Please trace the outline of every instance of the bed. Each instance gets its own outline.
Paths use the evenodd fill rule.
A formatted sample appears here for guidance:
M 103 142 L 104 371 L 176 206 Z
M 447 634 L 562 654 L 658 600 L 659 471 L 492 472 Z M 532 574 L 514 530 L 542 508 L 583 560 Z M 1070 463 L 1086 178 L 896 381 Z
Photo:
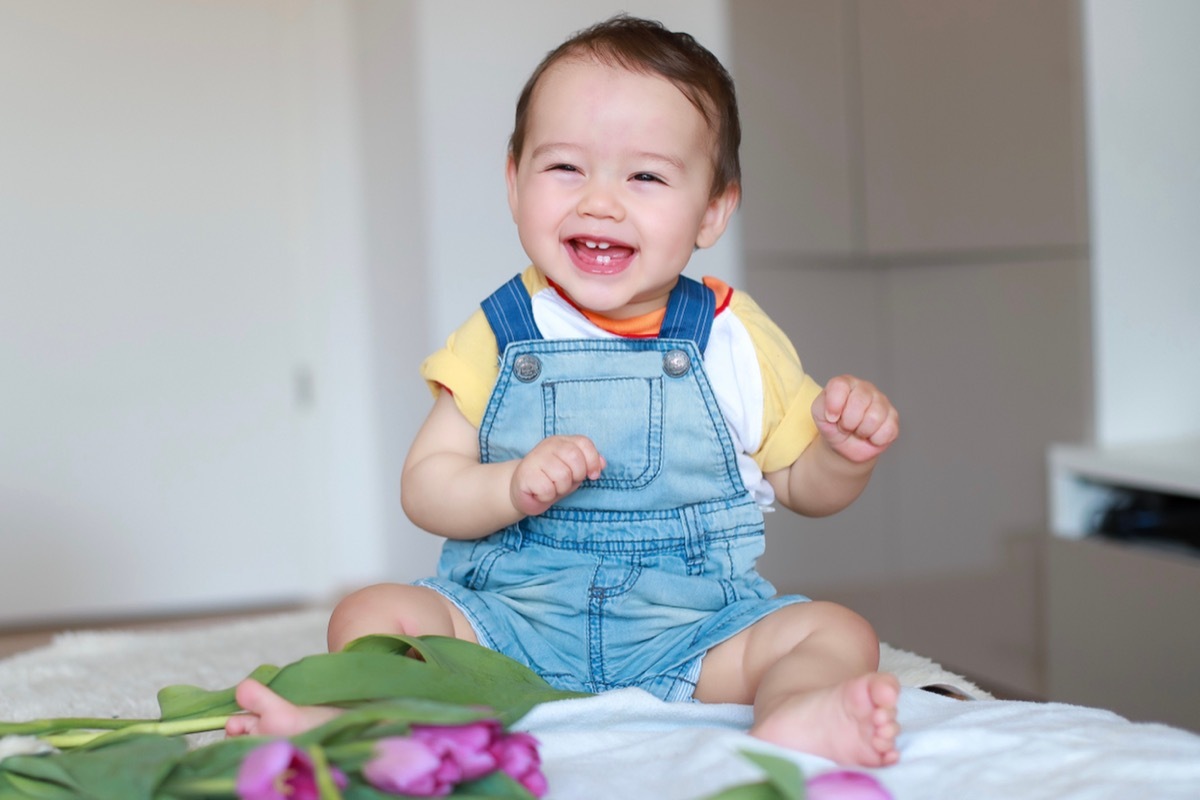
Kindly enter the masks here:
M 966 680 L 917 655 L 885 646 L 882 662 L 902 679 L 900 764 L 871 772 L 896 798 L 1021 799 L 1104 798 L 1167 800 L 1200 798 L 1200 736 L 1164 725 L 1131 723 L 1105 710 L 1056 704 L 996 700 Z M 734 705 L 666 704 L 641 691 L 632 689 L 538 706 L 517 725 L 540 739 L 551 800 L 615 796 L 669 800 L 699 800 L 727 787 L 760 779 L 761 773 L 741 752 L 748 750 L 789 758 L 811 777 L 835 768 L 827 760 L 770 747 L 746 735 L 750 708 Z M 0 720 L 82 715 L 134 717 L 156 716 L 156 690 L 180 682 L 217 689 L 231 685 L 262 663 L 284 664 L 322 650 L 327 612 L 321 609 L 268 615 L 185 630 L 75 632 L 59 635 L 51 645 L 0 661 Z

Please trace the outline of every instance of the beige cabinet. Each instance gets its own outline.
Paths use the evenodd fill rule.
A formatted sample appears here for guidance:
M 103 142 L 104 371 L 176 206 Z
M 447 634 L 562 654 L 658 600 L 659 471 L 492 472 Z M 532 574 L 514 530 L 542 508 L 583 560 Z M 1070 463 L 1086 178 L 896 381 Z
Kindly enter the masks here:
M 813 258 L 864 256 L 891 259 L 951 251 L 969 259 L 994 250 L 1039 250 L 1038 258 L 1064 256 L 1087 241 L 1078 16 L 1074 3 L 1031 0 L 979 0 L 969 3 L 899 3 L 763 0 L 730 5 L 734 65 L 745 125 L 745 231 L 748 250 L 776 260 L 783 254 Z
M 1200 437 L 1115 446 L 1054 446 L 1049 454 L 1049 483 L 1052 533 L 1048 546 L 1044 640 L 1048 695 L 1057 700 L 1106 707 L 1136 720 L 1165 722 L 1200 730 L 1200 638 L 1194 619 L 1200 608 L 1200 552 L 1180 544 L 1166 545 L 1152 541 L 1115 542 L 1090 533 L 1099 514 L 1112 503 L 1116 492 L 1132 489 L 1200 499 Z
M 780 255 L 801 253 L 844 254 L 858 247 L 856 197 L 858 157 L 853 118 L 855 99 L 847 90 L 847 67 L 854 54 L 850 36 L 853 19 L 844 4 L 825 2 L 771 2 L 730 4 L 733 71 L 743 120 L 742 160 L 744 176 L 742 215 L 746 244 L 752 252 Z
M 866 246 L 871 254 L 1041 248 L 1080 244 L 1086 241 L 1078 16 L 1074 3 L 1037 0 L 974 0 L 970 2 L 857 2 L 861 102 Z
M 1058 701 L 1108 708 L 1133 720 L 1162 722 L 1200 731 L 1200 639 L 1195 624 L 1200 605 L 1200 557 L 1152 550 L 1091 538 L 1077 540 L 1051 537 L 1048 553 L 1046 634 L 1047 688 L 1049 696 Z
M 744 127 L 745 200 L 742 208 L 747 288 L 792 338 L 808 371 L 821 381 L 846 371 L 879 383 L 900 408 L 903 434 L 876 471 L 870 488 L 851 509 L 827 519 L 801 521 L 785 513 L 771 515 L 767 575 L 783 590 L 836 594 L 844 588 L 909 586 L 950 615 L 975 607 L 960 589 L 1009 567 L 1005 554 L 1044 531 L 1044 450 L 1051 441 L 1076 441 L 1086 436 L 1089 414 L 1088 252 L 1079 19 L 1077 3 L 1006 0 L 870 2 L 866 0 L 757 0 L 729 4 L 734 72 L 739 87 Z M 1031 603 L 1012 610 L 1007 635 L 974 618 L 953 626 L 921 614 L 899 614 L 888 634 L 895 642 L 922 642 L 923 651 L 942 662 L 1034 695 L 1040 691 L 1036 616 Z M 1033 582 L 1031 558 L 1011 584 L 1023 587 Z

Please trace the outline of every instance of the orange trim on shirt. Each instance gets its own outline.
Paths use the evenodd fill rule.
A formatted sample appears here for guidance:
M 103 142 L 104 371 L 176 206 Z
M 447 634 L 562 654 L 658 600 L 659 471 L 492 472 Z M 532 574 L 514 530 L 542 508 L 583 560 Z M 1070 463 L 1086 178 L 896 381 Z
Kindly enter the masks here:
M 716 306 L 714 317 L 719 315 L 728 308 L 731 302 L 734 292 L 733 288 L 716 277 L 708 276 L 703 277 L 703 283 L 714 292 L 716 299 Z
M 624 338 L 654 338 L 658 335 L 665 317 L 665 307 L 636 317 L 625 319 L 612 319 L 581 307 L 555 283 L 547 278 L 549 284 L 573 307 L 600 329 Z M 710 276 L 704 276 L 703 284 L 714 292 L 716 299 L 714 318 L 729 307 L 734 291 L 729 285 L 717 278 Z

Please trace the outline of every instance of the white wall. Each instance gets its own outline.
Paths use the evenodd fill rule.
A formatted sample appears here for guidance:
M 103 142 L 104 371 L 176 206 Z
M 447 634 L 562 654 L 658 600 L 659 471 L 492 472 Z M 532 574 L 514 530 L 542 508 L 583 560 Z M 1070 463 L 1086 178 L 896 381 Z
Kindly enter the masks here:
M 379 572 L 379 503 L 367 324 L 359 145 L 349 7 L 341 3 L 258 0 L 234 4 L 121 0 L 87 4 L 5 0 L 0 6 L 0 412 L 0 619 L 138 613 L 302 598 Z
M 363 218 L 367 268 L 367 299 L 364 311 L 368 317 L 375 445 L 375 458 L 367 463 L 379 488 L 374 507 L 379 510 L 378 548 L 369 548 L 361 555 L 359 583 L 380 579 L 409 580 L 428 575 L 436 562 L 439 541 L 410 524 L 399 503 L 399 481 L 406 452 L 431 399 L 417 372 L 428 350 L 428 210 L 422 185 L 420 97 L 418 4 L 391 0 L 357 0 L 353 5 L 357 73 L 358 115 L 362 144 Z
M 1137 3 L 1088 0 L 1083 5 L 1091 189 L 1093 305 L 1095 353 L 1096 441 L 1102 445 L 1200 435 L 1200 360 L 1195 351 L 1200 338 L 1200 224 L 1200 52 L 1193 41 L 1200 26 L 1200 5 L 1190 0 L 1152 0 Z

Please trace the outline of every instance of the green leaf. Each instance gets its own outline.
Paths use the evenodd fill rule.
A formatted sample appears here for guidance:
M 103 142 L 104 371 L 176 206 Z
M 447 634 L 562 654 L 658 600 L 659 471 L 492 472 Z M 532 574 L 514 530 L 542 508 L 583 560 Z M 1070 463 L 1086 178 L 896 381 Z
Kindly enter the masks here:
M 742 750 L 742 755 L 767 773 L 768 782 L 777 788 L 785 800 L 804 800 L 806 795 L 805 780 L 801 769 L 792 761 L 782 757 L 756 752 Z
M 533 706 L 553 700 L 587 696 L 581 693 L 556 690 L 526 667 L 513 660 L 479 645 L 444 637 L 371 636 L 360 639 L 341 652 L 308 656 L 281 669 L 264 666 L 251 675 L 291 702 L 301 705 L 327 705 L 345 707 L 369 701 L 393 698 L 416 698 L 470 706 L 481 705 L 493 708 L 501 722 L 508 725 L 525 715 Z M 231 714 L 239 712 L 232 689 L 208 691 L 194 687 L 175 687 L 162 690 L 158 696 L 164 720 Z
M 23 788 L 32 789 L 31 780 L 63 791 L 57 793 L 29 794 L 24 796 L 49 798 L 66 797 L 93 800 L 153 800 L 156 788 L 186 750 L 185 740 L 154 735 L 144 735 L 125 739 L 108 747 L 72 751 L 50 756 L 30 756 L 9 758 L 2 763 L 8 778 L 24 779 Z
M 342 652 L 370 652 L 409 655 L 433 668 L 468 677 L 473 681 L 499 685 L 521 685 L 540 690 L 550 689 L 549 684 L 532 670 L 504 655 L 474 643 L 448 637 L 435 636 L 411 637 L 400 635 L 373 635 L 354 640 Z M 563 693 L 582 697 L 579 693 Z
M 157 695 L 162 721 L 179 720 L 200 717 L 227 715 L 241 711 L 234 697 L 235 687 L 215 691 L 187 685 L 175 685 L 162 688 Z M 280 668 L 272 665 L 261 665 L 248 676 L 268 685 L 281 672 Z
M 405 656 L 412 650 L 414 638 L 402 635 L 393 635 L 375 634 L 361 637 L 350 642 L 343 648 L 343 652 L 349 651 L 358 652 L 370 652 Z
M 174 769 L 163 782 L 163 790 L 169 794 L 187 794 L 179 788 L 216 778 L 228 778 L 235 776 L 245 756 L 252 750 L 264 744 L 268 738 L 244 736 L 219 740 L 188 752 L 179 760 Z
M 30 780 L 48 787 L 60 787 L 74 791 L 79 788 L 70 774 L 64 767 L 59 757 L 42 756 L 13 756 L 0 763 L 0 773 L 12 779 L 16 783 L 28 786 Z
M 764 781 L 734 786 L 718 792 L 703 800 L 805 800 L 806 790 L 804 776 L 798 765 L 788 759 L 763 753 L 743 750 L 740 754 L 765 772 L 768 779 Z
M 77 792 L 54 783 L 50 783 L 15 773 L 0 773 L 0 800 L 72 800 L 78 796 Z
M 342 793 L 344 800 L 396 800 L 396 795 L 382 792 L 368 785 L 355 783 L 346 788 Z
M 432 701 L 406 698 L 402 699 L 378 701 L 349 710 L 318 727 L 294 737 L 292 741 L 299 746 L 319 744 L 332 750 L 341 744 L 353 744 L 365 738 L 376 739 L 386 736 L 407 735 L 413 724 L 438 725 L 457 725 L 496 717 L 491 709 L 480 707 L 469 707 Z
M 725 789 L 704 799 L 705 800 L 792 800 L 789 796 L 782 793 L 776 785 L 767 781 L 743 784 Z
M 518 782 L 505 773 L 501 772 L 494 772 L 478 780 L 461 784 L 452 791 L 451 796 L 465 800 L 492 800 L 508 798 L 512 800 L 534 800 L 533 795 Z

